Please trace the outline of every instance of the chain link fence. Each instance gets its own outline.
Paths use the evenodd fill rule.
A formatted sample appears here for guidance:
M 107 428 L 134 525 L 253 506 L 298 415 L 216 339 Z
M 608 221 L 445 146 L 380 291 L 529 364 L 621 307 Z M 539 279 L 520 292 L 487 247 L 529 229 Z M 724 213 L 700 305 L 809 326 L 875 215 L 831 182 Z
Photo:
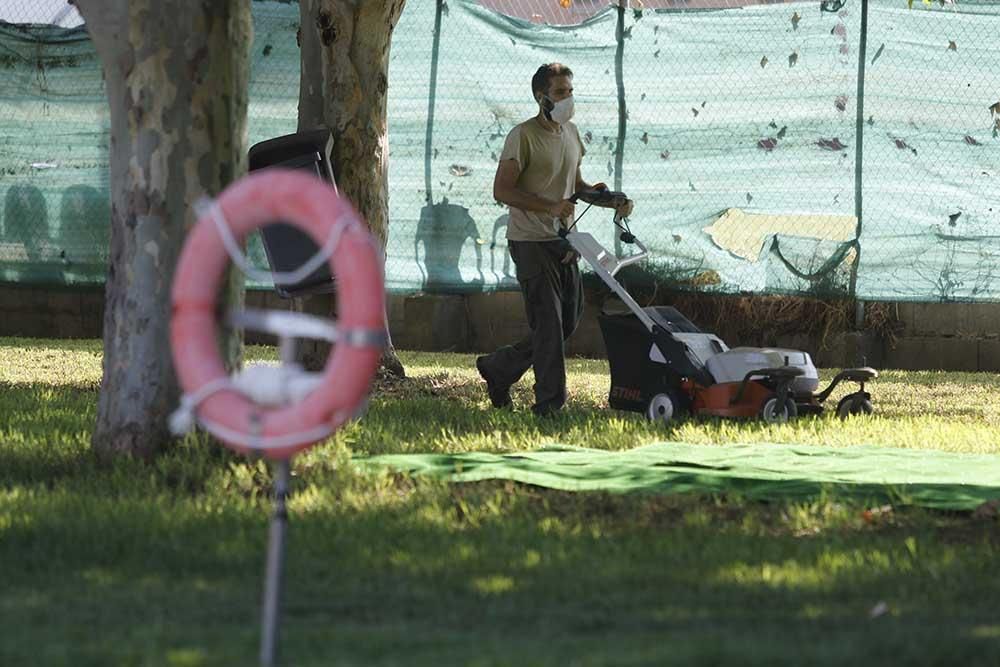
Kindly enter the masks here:
M 949 2 L 906 6 L 906 0 L 832 0 L 782 3 L 727 0 L 651 0 L 622 8 L 591 0 L 456 0 L 425 2 L 410 0 L 394 33 L 389 76 L 390 208 L 387 280 L 392 291 L 471 292 L 517 288 L 505 241 L 507 212 L 492 199 L 492 176 L 507 132 L 537 112 L 530 90 L 531 75 L 541 62 L 562 61 L 574 69 L 578 126 L 586 146 L 583 177 L 626 191 L 636 202 L 632 230 L 649 246 L 654 258 L 626 278 L 679 289 L 927 301 L 1000 300 L 1000 212 L 997 199 L 1000 159 L 1000 2 Z M 59 18 L 64 28 L 22 24 L 48 22 L 65 3 L 13 0 L 0 13 L 0 106 L 0 199 L 0 280 L 52 284 L 101 282 L 107 258 L 107 120 L 99 67 L 82 28 L 73 29 L 73 11 Z M 295 2 L 254 2 L 255 40 L 251 50 L 250 143 L 295 131 L 298 93 L 298 8 Z M 579 223 L 609 247 L 619 246 L 605 210 L 593 209 Z
M 76 27 L 82 25 L 83 21 L 75 6 L 64 0 L 6 0 L 0 7 L 0 21 L 15 25 L 25 26 L 34 25 L 54 26 L 66 28 Z

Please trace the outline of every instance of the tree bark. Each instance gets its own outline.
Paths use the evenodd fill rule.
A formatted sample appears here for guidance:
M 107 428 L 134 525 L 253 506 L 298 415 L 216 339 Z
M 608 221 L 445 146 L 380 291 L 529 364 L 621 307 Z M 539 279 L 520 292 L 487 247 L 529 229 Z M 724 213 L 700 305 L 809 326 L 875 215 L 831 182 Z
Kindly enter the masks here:
M 92 447 L 104 459 L 121 453 L 151 459 L 170 439 L 166 418 L 177 405 L 179 393 L 169 348 L 170 288 L 186 230 L 197 220 L 192 206 L 201 196 L 213 196 L 246 171 L 247 133 L 246 117 L 252 23 L 249 0 L 76 0 L 102 63 L 110 106 L 111 230 L 110 264 L 105 291 L 103 375 Z M 221 354 L 233 365 L 239 363 L 242 347 L 240 333 L 230 330 L 220 342 Z M 224 301 L 242 303 L 242 276 L 230 275 Z
M 388 236 L 388 149 L 387 104 L 389 55 L 392 33 L 404 8 L 405 0 L 300 0 L 300 25 L 301 71 L 298 127 L 300 131 L 326 126 L 332 131 L 334 138 L 332 161 L 338 188 L 354 205 L 384 250 Z M 382 367 L 394 375 L 404 376 L 404 369 L 390 343 L 382 361 Z M 306 310 L 317 309 L 316 304 L 304 304 Z M 319 308 L 329 310 L 329 302 L 325 301 Z

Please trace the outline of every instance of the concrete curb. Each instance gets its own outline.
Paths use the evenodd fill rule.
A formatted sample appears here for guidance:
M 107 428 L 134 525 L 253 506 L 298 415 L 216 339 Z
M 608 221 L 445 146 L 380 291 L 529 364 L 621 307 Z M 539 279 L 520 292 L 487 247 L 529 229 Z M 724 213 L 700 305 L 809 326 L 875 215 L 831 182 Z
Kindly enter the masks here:
M 769 345 L 808 350 L 820 367 L 842 367 L 859 365 L 910 370 L 936 370 L 1000 372 L 1000 304 L 929 304 L 901 303 L 895 306 L 904 330 L 891 346 L 870 332 L 843 332 L 828 337 L 825 346 L 805 335 L 780 336 L 773 340 L 727 340 L 728 345 Z M 520 292 L 498 292 L 466 295 L 392 295 L 389 300 L 389 324 L 394 343 L 398 348 L 434 351 L 485 352 L 513 342 L 529 333 Z M 77 288 L 42 288 L 0 284 L 0 335 L 48 338 L 100 338 L 103 324 L 103 287 Z M 567 344 L 567 355 L 604 358 L 605 350 L 597 321 L 598 305 L 588 302 L 579 328 Z M 289 309 L 292 303 L 269 291 L 248 291 L 247 304 L 256 308 Z

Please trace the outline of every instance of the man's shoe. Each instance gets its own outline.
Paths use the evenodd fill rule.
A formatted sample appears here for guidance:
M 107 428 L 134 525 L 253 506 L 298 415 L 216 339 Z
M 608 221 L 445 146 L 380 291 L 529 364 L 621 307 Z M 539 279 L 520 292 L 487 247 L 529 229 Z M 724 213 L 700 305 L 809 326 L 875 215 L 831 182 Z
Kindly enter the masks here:
M 560 408 L 550 405 L 536 405 L 531 408 L 532 412 L 536 417 L 543 418 L 550 418 L 554 417 L 560 413 Z
M 485 367 L 485 356 L 481 356 L 476 359 L 476 367 L 480 375 L 487 384 L 487 393 L 494 408 L 503 409 L 512 407 L 512 399 L 510 395 L 510 385 L 503 386 L 492 379 Z

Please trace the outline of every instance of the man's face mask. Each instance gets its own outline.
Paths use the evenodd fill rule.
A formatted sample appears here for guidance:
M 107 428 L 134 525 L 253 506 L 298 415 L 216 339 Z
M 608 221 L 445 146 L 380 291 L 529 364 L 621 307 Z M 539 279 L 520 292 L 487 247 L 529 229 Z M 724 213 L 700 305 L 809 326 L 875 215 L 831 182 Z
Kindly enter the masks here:
M 549 119 L 561 125 L 566 123 L 573 117 L 575 108 L 574 105 L 574 97 L 572 95 L 557 102 L 553 102 L 548 96 L 543 97 L 546 102 L 546 114 Z

